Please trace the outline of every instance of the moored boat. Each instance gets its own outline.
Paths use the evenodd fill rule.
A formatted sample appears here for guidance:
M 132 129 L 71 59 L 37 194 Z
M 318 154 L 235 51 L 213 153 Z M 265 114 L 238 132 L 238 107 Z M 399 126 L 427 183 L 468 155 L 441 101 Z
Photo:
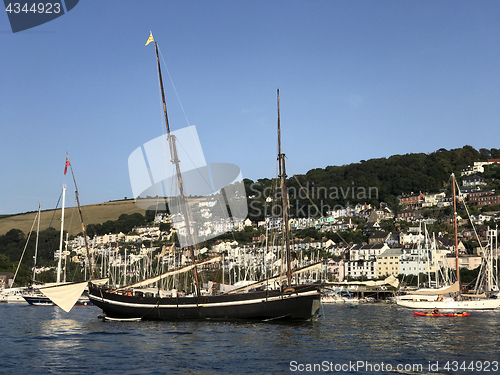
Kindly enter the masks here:
M 493 250 L 498 247 L 493 244 L 497 237 L 496 231 L 490 231 L 490 243 L 488 247 L 488 255 L 484 257 L 479 274 L 475 292 L 470 294 L 461 293 L 458 256 L 457 221 L 456 202 L 455 187 L 456 183 L 454 174 L 452 173 L 454 218 L 455 246 L 455 260 L 456 282 L 451 286 L 439 289 L 427 289 L 413 292 L 412 294 L 403 298 L 397 299 L 396 303 L 400 306 L 414 309 L 425 310 L 431 310 L 435 308 L 444 311 L 485 310 L 492 310 L 500 308 L 500 300 L 497 295 L 498 291 L 498 280 L 493 276 L 497 271 L 493 268 Z M 483 282 L 481 286 L 479 282 Z
M 267 280 L 263 280 L 229 292 L 220 294 L 203 295 L 200 289 L 197 267 L 205 262 L 220 261 L 213 258 L 202 262 L 195 260 L 194 246 L 197 242 L 190 238 L 194 233 L 186 203 L 185 184 L 182 176 L 178 154 L 176 137 L 172 135 L 170 130 L 164 93 L 157 44 L 151 35 L 146 45 L 154 41 L 165 118 L 168 146 L 177 181 L 179 205 L 181 211 L 179 216 L 183 223 L 188 241 L 180 246 L 189 248 L 191 263 L 178 270 L 166 271 L 175 274 L 190 271 L 193 273 L 194 294 L 189 296 L 182 296 L 175 290 L 167 292 L 160 289 L 158 282 L 162 275 L 117 289 L 96 286 L 93 282 L 89 282 L 89 297 L 92 302 L 104 311 L 104 319 L 110 320 L 133 321 L 138 319 L 145 320 L 258 320 L 263 321 L 286 320 L 312 320 L 318 316 L 320 305 L 320 288 L 318 284 L 292 285 L 291 253 L 289 242 L 288 225 L 283 225 L 283 238 L 286 257 L 286 273 Z M 283 206 L 288 208 L 286 189 L 285 157 L 281 150 L 279 112 L 279 90 L 278 92 L 278 135 L 280 172 Z M 283 209 L 283 223 L 288 223 L 288 209 Z M 156 283 L 157 288 L 149 288 L 147 292 L 140 289 Z
M 27 288 L 25 287 L 16 287 L 12 288 L 8 288 L 1 291 L 0 292 L 0 302 L 13 303 L 25 303 L 23 296 Z
M 259 320 L 263 321 L 280 320 L 310 320 L 318 314 L 320 304 L 319 295 L 316 285 L 304 285 L 291 288 L 284 291 L 279 290 L 270 290 L 254 291 L 238 294 L 225 294 L 210 296 L 199 296 L 181 297 L 177 295 L 170 297 L 162 297 L 160 293 L 147 296 L 135 294 L 131 296 L 126 293 L 120 294 L 92 286 L 90 287 L 89 294 L 91 301 L 105 312 L 106 318 L 117 319 L 172 320 Z
M 22 297 L 29 305 L 34 306 L 52 306 L 57 305 L 50 298 L 45 295 L 39 290 L 36 290 L 29 293 L 24 294 Z M 94 304 L 90 300 L 87 293 L 85 291 L 78 299 L 74 305 L 77 306 L 91 306 Z

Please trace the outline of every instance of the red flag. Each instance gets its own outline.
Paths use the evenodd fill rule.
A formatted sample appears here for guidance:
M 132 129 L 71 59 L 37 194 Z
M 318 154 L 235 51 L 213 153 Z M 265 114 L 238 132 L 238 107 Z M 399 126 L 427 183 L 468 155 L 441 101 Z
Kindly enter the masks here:
M 69 165 L 70 167 L 69 155 L 67 155 L 66 160 L 64 172 L 64 176 L 67 172 L 67 169 Z

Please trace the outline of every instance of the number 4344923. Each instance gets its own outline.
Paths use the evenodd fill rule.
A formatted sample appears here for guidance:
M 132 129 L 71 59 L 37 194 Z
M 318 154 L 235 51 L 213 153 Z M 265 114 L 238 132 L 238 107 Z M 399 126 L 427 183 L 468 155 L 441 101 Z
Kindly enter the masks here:
M 456 372 L 460 370 L 465 371 L 476 372 L 474 371 L 481 372 L 489 372 L 498 373 L 499 367 L 499 363 L 496 361 L 471 361 L 469 362 L 465 361 L 461 362 L 457 361 L 447 361 L 443 368 L 443 369 L 447 371 Z
M 22 12 L 27 14 L 30 13 L 56 13 L 56 14 L 61 12 L 61 3 L 53 3 L 35 2 L 30 6 L 26 3 L 8 3 L 6 8 L 6 12 L 13 13 L 17 14 Z

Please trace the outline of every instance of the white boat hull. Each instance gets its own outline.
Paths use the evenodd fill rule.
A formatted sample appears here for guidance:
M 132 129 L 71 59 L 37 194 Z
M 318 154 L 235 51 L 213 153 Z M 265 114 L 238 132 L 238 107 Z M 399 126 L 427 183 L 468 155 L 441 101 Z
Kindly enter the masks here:
M 349 298 L 337 295 L 329 295 L 327 296 L 322 296 L 321 299 L 321 303 L 329 304 L 330 303 L 358 303 L 360 299 L 354 298 Z
M 5 302 L 10 303 L 26 303 L 22 295 L 7 295 L 5 298 Z
M 400 306 L 413 309 L 432 309 L 436 308 L 439 310 L 456 310 L 460 311 L 469 310 L 491 310 L 496 309 L 500 307 L 500 299 L 480 299 L 478 300 L 448 301 L 419 301 L 399 300 L 395 303 Z
M 15 303 L 26 303 L 26 302 L 23 297 L 23 293 L 25 292 L 26 288 L 11 288 L 3 290 L 0 294 L 0 302 Z

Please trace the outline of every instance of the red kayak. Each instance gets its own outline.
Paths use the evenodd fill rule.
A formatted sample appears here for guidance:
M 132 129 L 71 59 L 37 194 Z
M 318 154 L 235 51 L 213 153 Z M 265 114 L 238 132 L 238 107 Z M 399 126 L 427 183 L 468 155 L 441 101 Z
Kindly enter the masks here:
M 443 317 L 465 317 L 470 316 L 470 313 L 465 312 L 459 313 L 429 313 L 415 312 L 416 311 L 413 312 L 415 316 L 424 316 Z

